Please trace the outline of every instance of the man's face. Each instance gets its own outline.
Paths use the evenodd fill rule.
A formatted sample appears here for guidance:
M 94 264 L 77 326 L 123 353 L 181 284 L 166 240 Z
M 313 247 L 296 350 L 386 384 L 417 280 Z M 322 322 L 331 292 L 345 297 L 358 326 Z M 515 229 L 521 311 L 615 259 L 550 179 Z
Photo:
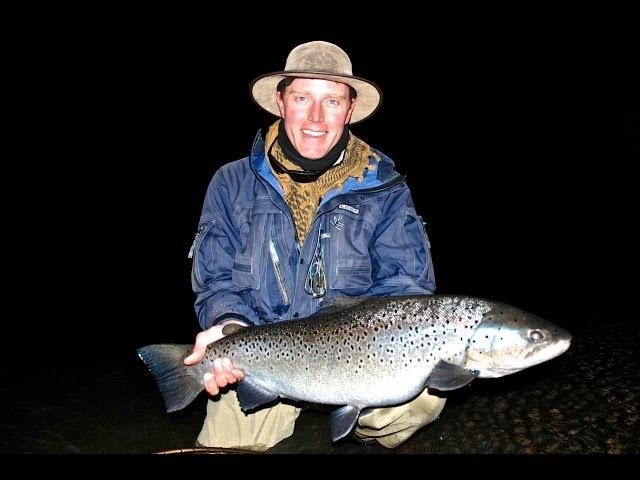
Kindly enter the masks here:
M 285 90 L 283 94 L 276 92 L 276 100 L 287 136 L 300 155 L 310 159 L 317 159 L 325 156 L 332 147 L 336 145 L 342 134 L 345 126 L 350 120 L 355 103 L 355 99 L 349 101 L 349 88 L 346 84 L 318 79 L 296 78 Z

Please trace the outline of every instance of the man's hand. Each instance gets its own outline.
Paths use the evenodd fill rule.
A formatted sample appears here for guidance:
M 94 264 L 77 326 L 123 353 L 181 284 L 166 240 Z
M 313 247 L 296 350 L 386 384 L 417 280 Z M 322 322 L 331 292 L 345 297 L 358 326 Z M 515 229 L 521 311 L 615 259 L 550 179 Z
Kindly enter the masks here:
M 247 324 L 238 320 L 227 320 L 206 330 L 201 332 L 196 336 L 196 340 L 193 351 L 189 356 L 184 359 L 185 365 L 192 365 L 201 361 L 205 354 L 208 345 L 237 330 L 239 326 L 247 327 Z M 245 374 L 235 367 L 227 357 L 215 358 L 213 364 L 213 371 L 204 374 L 204 385 L 207 392 L 211 395 L 215 395 L 219 393 L 219 389 L 227 385 L 243 379 Z

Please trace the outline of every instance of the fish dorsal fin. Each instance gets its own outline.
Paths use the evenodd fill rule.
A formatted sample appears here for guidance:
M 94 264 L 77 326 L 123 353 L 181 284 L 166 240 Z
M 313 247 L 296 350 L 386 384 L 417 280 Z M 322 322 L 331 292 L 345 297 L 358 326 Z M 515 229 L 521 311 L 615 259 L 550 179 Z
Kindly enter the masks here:
M 237 394 L 239 403 L 243 411 L 253 410 L 257 407 L 270 402 L 278 398 L 278 395 L 258 385 L 248 377 L 246 377 L 237 383 Z
M 331 435 L 334 442 L 347 435 L 353 428 L 358 418 L 360 412 L 360 408 L 348 404 L 347 406 L 334 410 L 331 415 Z
M 432 372 L 427 381 L 427 387 L 443 391 L 451 390 L 463 387 L 469 383 L 478 376 L 479 372 L 474 370 L 467 370 L 463 368 L 444 361 L 440 360 Z
M 230 323 L 226 325 L 225 325 L 222 330 L 222 334 L 226 336 L 233 334 L 239 331 L 244 328 L 247 328 L 246 325 L 242 325 L 235 323 Z
M 357 305 L 364 302 L 369 299 L 370 301 L 370 297 L 338 297 L 332 299 L 323 301 L 318 311 L 313 315 L 323 315 L 337 312 Z

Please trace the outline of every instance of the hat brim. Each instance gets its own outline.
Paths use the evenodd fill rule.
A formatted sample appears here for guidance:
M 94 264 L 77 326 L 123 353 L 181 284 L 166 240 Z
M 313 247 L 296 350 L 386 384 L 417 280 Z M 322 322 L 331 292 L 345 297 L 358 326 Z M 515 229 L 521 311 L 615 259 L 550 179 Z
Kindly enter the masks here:
M 349 123 L 354 124 L 364 120 L 373 114 L 380 106 L 382 98 L 382 93 L 379 87 L 372 82 L 358 77 L 343 75 L 329 74 L 304 71 L 280 71 L 266 74 L 256 78 L 250 85 L 250 92 L 253 99 L 261 108 L 276 116 L 281 116 L 275 100 L 276 87 L 279 82 L 286 77 L 307 78 L 328 80 L 343 83 L 349 85 L 357 91 L 357 100 Z

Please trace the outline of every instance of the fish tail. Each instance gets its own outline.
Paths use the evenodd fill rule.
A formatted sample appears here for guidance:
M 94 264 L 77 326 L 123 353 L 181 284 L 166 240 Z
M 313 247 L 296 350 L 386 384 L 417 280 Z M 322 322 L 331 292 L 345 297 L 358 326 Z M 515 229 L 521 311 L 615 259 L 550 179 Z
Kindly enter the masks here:
M 159 344 L 146 346 L 137 350 L 138 355 L 148 367 L 155 379 L 164 400 L 167 413 L 182 409 L 191 403 L 204 388 L 202 376 L 197 366 L 188 366 L 183 363 L 184 359 L 190 352 L 193 345 Z

